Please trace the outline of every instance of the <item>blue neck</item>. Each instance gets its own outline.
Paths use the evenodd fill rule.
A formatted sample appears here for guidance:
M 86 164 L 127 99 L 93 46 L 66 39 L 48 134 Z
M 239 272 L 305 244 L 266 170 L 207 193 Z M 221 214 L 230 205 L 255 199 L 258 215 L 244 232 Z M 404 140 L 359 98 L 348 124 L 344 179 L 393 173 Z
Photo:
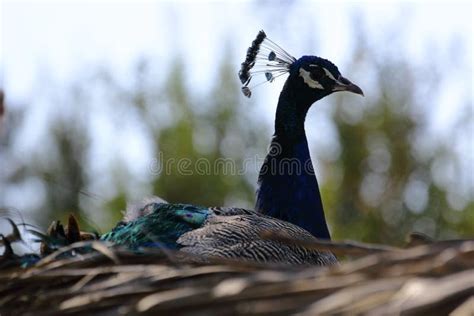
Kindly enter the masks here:
M 305 229 L 318 238 L 325 239 L 331 239 L 326 222 L 321 198 L 317 181 L 312 164 L 304 128 L 304 122 L 307 111 L 313 102 L 315 98 L 297 98 L 288 80 L 279 99 L 275 124 L 275 134 L 271 142 L 270 150 L 260 171 L 256 207 L 259 212 L 292 223 Z

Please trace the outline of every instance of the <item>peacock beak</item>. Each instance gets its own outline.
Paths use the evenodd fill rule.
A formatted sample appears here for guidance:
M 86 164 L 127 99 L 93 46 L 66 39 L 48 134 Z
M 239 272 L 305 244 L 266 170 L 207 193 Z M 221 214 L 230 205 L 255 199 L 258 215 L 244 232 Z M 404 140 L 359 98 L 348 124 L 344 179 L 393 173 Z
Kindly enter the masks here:
M 358 86 L 354 84 L 349 80 L 341 76 L 340 75 L 334 86 L 332 91 L 334 92 L 339 91 L 346 91 L 350 92 L 364 96 L 362 89 Z

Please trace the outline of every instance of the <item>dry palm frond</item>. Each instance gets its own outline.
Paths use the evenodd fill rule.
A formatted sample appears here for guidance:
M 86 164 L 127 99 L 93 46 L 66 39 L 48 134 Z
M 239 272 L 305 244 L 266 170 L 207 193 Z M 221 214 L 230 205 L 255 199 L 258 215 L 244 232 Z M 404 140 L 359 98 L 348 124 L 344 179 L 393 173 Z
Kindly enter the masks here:
M 305 244 L 305 246 L 334 251 L 340 254 L 363 256 L 358 259 L 331 268 L 303 267 L 264 264 L 209 258 L 175 252 L 151 250 L 144 254 L 136 254 L 120 248 L 106 248 L 96 242 L 82 242 L 68 246 L 68 251 L 88 244 L 97 251 L 74 257 L 57 259 L 61 255 L 53 253 L 28 270 L 12 269 L 0 272 L 0 314 L 28 314 L 41 315 L 74 314 L 101 315 L 105 314 L 222 315 L 285 315 L 297 313 L 303 315 L 350 315 L 359 314 L 444 315 L 452 311 L 456 315 L 471 315 L 474 292 L 474 240 L 454 240 L 456 241 L 433 242 L 406 249 L 350 242 Z M 287 237 L 269 234 L 266 238 L 278 238 L 282 241 Z M 285 240 L 296 243 L 301 241 Z

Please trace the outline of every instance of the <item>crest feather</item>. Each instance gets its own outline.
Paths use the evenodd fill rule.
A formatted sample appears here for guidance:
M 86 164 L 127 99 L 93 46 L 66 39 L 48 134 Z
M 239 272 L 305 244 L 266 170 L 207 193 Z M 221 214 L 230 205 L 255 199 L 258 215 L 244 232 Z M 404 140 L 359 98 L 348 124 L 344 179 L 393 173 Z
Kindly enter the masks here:
M 245 96 L 250 97 L 251 95 L 251 88 L 248 86 L 254 75 L 264 74 L 266 80 L 252 87 L 253 88 L 265 82 L 273 82 L 276 78 L 289 72 L 290 67 L 296 60 L 296 59 L 275 43 L 268 38 L 263 30 L 261 30 L 248 49 L 247 52 L 245 61 L 241 64 L 241 68 L 238 75 L 243 86 L 242 91 Z

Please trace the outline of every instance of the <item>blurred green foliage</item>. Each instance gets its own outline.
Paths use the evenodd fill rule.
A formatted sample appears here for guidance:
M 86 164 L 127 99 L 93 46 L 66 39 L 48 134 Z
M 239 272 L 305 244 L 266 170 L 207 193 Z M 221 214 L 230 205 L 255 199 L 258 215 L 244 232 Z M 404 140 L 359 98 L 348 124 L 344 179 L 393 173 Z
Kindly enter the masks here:
M 161 162 L 164 175 L 153 180 L 152 184 L 154 193 L 165 198 L 168 202 L 184 202 L 205 205 L 223 205 L 232 200 L 253 202 L 254 186 L 250 179 L 236 175 L 245 157 L 243 153 L 246 149 L 248 155 L 257 150 L 255 146 L 265 148 L 265 144 L 263 134 L 257 118 L 249 115 L 246 110 L 249 105 L 241 103 L 240 93 L 234 67 L 225 60 L 231 60 L 228 54 L 218 71 L 216 83 L 207 96 L 200 103 L 207 103 L 205 111 L 195 112 L 201 105 L 192 100 L 185 85 L 184 70 L 179 60 L 171 71 L 166 90 L 167 97 L 171 105 L 173 125 L 162 129 L 152 129 L 151 133 L 156 141 L 155 147 L 161 154 Z M 190 174 L 178 171 L 179 165 L 185 159 L 189 161 L 190 167 L 186 169 Z M 199 143 L 204 143 L 205 149 L 199 147 Z M 229 168 L 225 168 L 229 161 Z M 166 176 L 170 174 L 175 176 Z
M 44 228 L 53 219 L 65 219 L 68 212 L 77 212 L 85 225 L 95 220 L 104 232 L 118 221 L 130 195 L 144 197 L 152 193 L 172 202 L 249 207 L 253 206 L 258 168 L 262 161 L 251 157 L 264 157 L 271 135 L 271 129 L 251 110 L 251 102 L 241 96 L 235 68 L 229 61 L 233 59 L 227 48 L 218 67 L 213 87 L 201 97 L 188 86 L 184 65 L 178 58 L 171 67 L 163 84 L 156 83 L 151 61 L 142 59 L 136 65 L 130 85 L 122 84 L 107 70 L 100 69 L 87 79 L 76 83 L 65 94 L 73 114 L 59 116 L 50 122 L 47 146 L 38 146 L 36 153 L 18 159 L 8 158 L 9 170 L 3 186 L 13 188 L 30 179 L 39 179 L 45 184 L 33 217 Z M 338 94 L 329 101 L 336 103 L 330 117 L 337 134 L 339 153 L 330 160 L 318 159 L 315 166 L 324 170 L 324 182 L 320 183 L 327 215 L 335 239 L 354 239 L 372 242 L 399 243 L 409 231 L 420 231 L 439 238 L 474 235 L 474 203 L 472 197 L 461 197 L 466 203 L 449 203 L 449 196 L 456 192 L 456 178 L 447 184 L 437 181 L 437 175 L 450 166 L 457 166 L 459 160 L 450 147 L 422 136 L 423 121 L 417 111 L 419 104 L 413 79 L 419 70 L 404 61 L 375 55 L 361 43 L 356 51 L 354 62 L 345 68 L 352 69 L 351 79 L 362 73 L 369 66 L 377 84 L 369 89 L 378 91 L 375 95 L 363 100 L 364 108 L 356 109 L 350 106 L 348 96 Z M 90 121 L 98 109 L 88 105 L 98 89 L 104 102 L 113 104 L 116 117 L 109 117 L 113 124 L 124 124 L 129 119 L 138 125 L 139 137 L 147 139 L 152 154 L 146 177 L 136 180 L 123 161 L 114 159 L 110 174 L 96 174 L 90 167 L 91 161 L 102 158 L 93 156 L 91 144 L 96 136 L 90 133 Z M 165 163 L 174 160 L 188 159 L 194 171 L 199 160 L 210 162 L 211 172 L 178 173 L 178 164 L 172 164 L 167 169 Z M 3 135 L 2 147 L 4 158 L 13 152 L 16 127 L 8 123 L 9 129 Z M 254 162 L 246 166 L 246 174 L 224 170 L 224 165 L 214 170 L 215 162 L 231 159 L 238 170 L 250 160 Z M 109 178 L 107 198 L 100 198 L 101 192 L 92 192 L 95 183 L 104 177 Z M 11 113 L 9 118 L 19 117 L 26 113 Z M 420 144 L 429 144 L 429 150 L 420 150 Z M 22 128 L 28 128 L 28 120 L 22 120 Z M 436 89 L 436 80 L 429 88 Z
M 459 236 L 471 236 L 474 232 L 474 201 L 468 201 L 459 209 L 454 209 L 448 201 L 448 194 L 456 189 L 456 179 L 451 179 L 446 188 L 444 183 L 436 183 L 436 173 L 443 172 L 453 163 L 459 171 L 459 161 L 447 145 L 425 138 L 418 137 L 422 132 L 422 123 L 413 110 L 421 106 L 416 98 L 412 82 L 402 78 L 410 78 L 410 67 L 398 61 L 394 61 L 386 66 L 380 66 L 378 75 L 379 89 L 378 97 L 364 100 L 365 109 L 360 117 L 352 117 L 345 97 L 337 98 L 335 110 L 332 117 L 338 131 L 341 154 L 337 160 L 326 164 L 330 177 L 323 187 L 326 207 L 330 212 L 330 220 L 335 238 L 340 239 L 344 238 L 387 243 L 401 242 L 406 235 L 413 231 L 421 232 L 439 238 L 453 238 Z M 429 149 L 420 148 L 420 142 L 432 143 Z M 383 75 L 387 73 L 395 74 L 388 80 Z M 374 60 L 375 56 L 367 55 L 363 58 Z M 445 166 L 439 165 L 440 161 L 446 162 Z

